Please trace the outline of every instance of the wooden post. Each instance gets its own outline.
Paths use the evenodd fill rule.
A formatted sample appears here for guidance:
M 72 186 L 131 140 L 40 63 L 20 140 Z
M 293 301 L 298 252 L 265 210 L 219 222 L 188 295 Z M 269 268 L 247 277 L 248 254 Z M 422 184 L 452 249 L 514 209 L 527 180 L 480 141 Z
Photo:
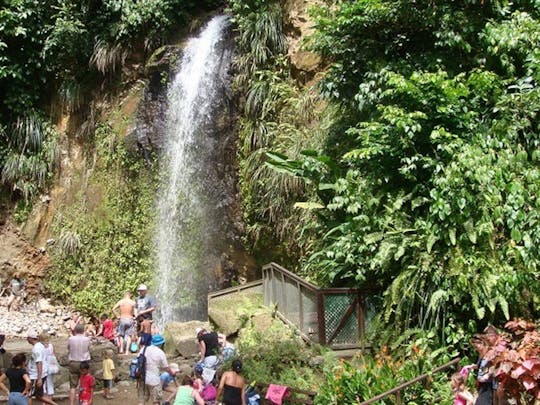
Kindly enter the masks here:
M 318 329 L 319 341 L 318 343 L 322 345 L 326 345 L 326 331 L 325 318 L 324 299 L 324 295 L 321 291 L 317 291 L 317 307 Z

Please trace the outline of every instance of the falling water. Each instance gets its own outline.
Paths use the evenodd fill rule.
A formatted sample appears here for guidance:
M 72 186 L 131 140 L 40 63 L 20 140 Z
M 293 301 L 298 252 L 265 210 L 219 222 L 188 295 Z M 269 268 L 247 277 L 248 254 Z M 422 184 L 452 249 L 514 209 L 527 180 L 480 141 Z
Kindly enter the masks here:
M 222 151 L 215 133 L 214 125 L 226 84 L 227 72 L 231 59 L 231 53 L 225 40 L 228 23 L 226 16 L 217 16 L 210 21 L 198 37 L 190 39 L 185 49 L 177 72 L 169 87 L 165 145 L 162 166 L 163 183 L 158 196 L 158 223 L 157 240 L 158 262 L 156 286 L 156 294 L 158 301 L 158 319 L 162 326 L 170 321 L 207 320 L 207 300 L 208 286 L 212 283 L 213 271 L 219 258 L 218 241 L 224 237 L 221 226 L 220 209 L 223 205 L 223 195 L 220 184 L 219 162 Z

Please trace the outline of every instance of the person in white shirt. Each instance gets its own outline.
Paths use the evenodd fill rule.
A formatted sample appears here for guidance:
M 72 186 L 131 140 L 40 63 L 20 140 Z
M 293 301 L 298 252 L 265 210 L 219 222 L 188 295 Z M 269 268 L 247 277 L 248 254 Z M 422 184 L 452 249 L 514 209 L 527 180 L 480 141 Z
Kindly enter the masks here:
M 162 348 L 166 340 L 160 335 L 154 335 L 152 338 L 152 345 L 144 348 L 144 353 L 146 360 L 146 365 L 144 377 L 144 385 L 141 380 L 138 386 L 138 401 L 139 405 L 142 405 L 149 401 L 152 404 L 160 404 L 163 397 L 163 393 L 160 378 L 161 372 L 165 371 L 173 374 L 168 364 L 166 356 Z
M 31 405 L 33 396 L 39 401 L 46 404 L 56 405 L 54 401 L 45 397 L 44 394 L 43 385 L 46 383 L 47 373 L 45 358 L 45 346 L 39 341 L 37 332 L 30 330 L 27 333 L 27 341 L 33 346 L 27 369 L 29 377 L 31 381 L 31 393 L 29 403 Z

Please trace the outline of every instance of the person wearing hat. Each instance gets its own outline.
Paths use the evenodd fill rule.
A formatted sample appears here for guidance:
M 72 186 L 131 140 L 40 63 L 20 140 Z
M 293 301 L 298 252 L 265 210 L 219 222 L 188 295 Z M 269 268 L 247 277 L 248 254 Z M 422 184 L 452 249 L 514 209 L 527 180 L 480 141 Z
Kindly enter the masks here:
M 152 337 L 151 345 L 145 348 L 143 354 L 146 360 L 144 376 L 144 384 L 138 384 L 138 401 L 139 405 L 142 405 L 149 401 L 152 404 L 160 404 L 163 397 L 163 391 L 160 378 L 161 370 L 165 371 L 172 375 L 173 373 L 168 364 L 166 356 L 162 348 L 165 343 L 165 339 L 159 334 Z
M 206 368 L 211 368 L 215 369 L 217 367 L 219 359 L 218 356 L 220 350 L 219 345 L 218 334 L 215 332 L 210 332 L 202 328 L 197 328 L 196 331 L 197 340 L 198 340 L 200 348 L 200 361 L 203 362 Z
M 146 319 L 152 319 L 152 314 L 155 309 L 156 305 L 155 299 L 147 294 L 147 286 L 144 284 L 139 284 L 138 291 L 139 295 L 136 301 L 137 315 L 137 319 L 141 322 Z
M 27 341 L 33 346 L 30 358 L 28 364 L 28 374 L 31 381 L 31 390 L 30 399 L 33 395 L 37 400 L 47 404 L 55 405 L 55 402 L 47 398 L 44 394 L 44 384 L 46 383 L 47 373 L 45 354 L 45 346 L 39 341 L 39 337 L 37 332 L 33 330 L 29 330 L 27 333 Z

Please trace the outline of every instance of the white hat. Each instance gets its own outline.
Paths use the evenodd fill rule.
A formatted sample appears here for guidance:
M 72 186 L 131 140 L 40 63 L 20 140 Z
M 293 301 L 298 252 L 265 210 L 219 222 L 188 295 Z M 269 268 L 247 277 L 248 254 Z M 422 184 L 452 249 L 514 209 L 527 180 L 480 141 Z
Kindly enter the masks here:
M 196 331 L 196 336 L 198 336 L 200 332 L 201 332 L 205 329 L 204 328 L 198 327 L 197 329 L 196 327 L 195 333 Z
M 148 289 L 146 285 L 144 284 L 140 284 L 138 288 L 137 287 L 137 291 L 141 291 L 142 290 L 146 291 Z
M 179 372 L 179 365 L 176 363 L 170 363 L 170 367 L 171 371 L 175 373 Z
M 31 338 L 36 339 L 38 338 L 38 334 L 37 331 L 33 330 L 32 331 L 31 329 L 27 331 L 27 338 Z

